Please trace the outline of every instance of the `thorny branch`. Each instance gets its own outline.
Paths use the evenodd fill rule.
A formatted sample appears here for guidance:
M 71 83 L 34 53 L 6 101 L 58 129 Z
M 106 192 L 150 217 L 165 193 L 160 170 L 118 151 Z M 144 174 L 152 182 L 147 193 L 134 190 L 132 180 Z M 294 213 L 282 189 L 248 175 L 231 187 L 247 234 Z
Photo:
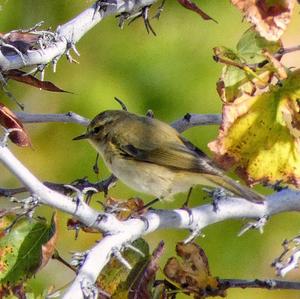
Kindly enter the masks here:
M 0 161 L 25 185 L 26 185 L 41 203 L 57 208 L 75 217 L 86 226 L 95 228 L 105 233 L 106 236 L 93 248 L 89 252 L 86 257 L 84 262 L 80 268 L 74 282 L 63 298 L 83 298 L 81 285 L 83 281 L 93 284 L 96 280 L 99 274 L 108 261 L 113 250 L 120 250 L 141 236 L 162 228 L 175 227 L 178 229 L 188 229 L 194 232 L 193 236 L 197 236 L 203 228 L 211 224 L 233 218 L 260 218 L 282 212 L 287 211 L 300 211 L 300 192 L 288 190 L 284 190 L 269 196 L 264 204 L 255 204 L 240 198 L 224 198 L 219 201 L 219 209 L 217 213 L 210 204 L 204 205 L 194 208 L 189 212 L 185 210 L 154 210 L 147 213 L 141 218 L 133 218 L 122 222 L 116 219 L 114 215 L 97 212 L 81 200 L 77 202 L 66 196 L 49 189 L 40 182 L 32 174 L 9 150 L 3 143 L 0 147 Z
M 0 148 L 0 161 L 15 174 L 31 193 L 42 203 L 59 209 L 77 218 L 82 224 L 105 233 L 105 237 L 87 254 L 84 262 L 81 266 L 74 282 L 63 298 L 83 298 L 83 282 L 92 285 L 107 262 L 113 252 L 120 251 L 134 240 L 146 234 L 162 228 L 175 227 L 179 229 L 188 229 L 193 232 L 189 240 L 199 235 L 202 229 L 211 224 L 233 218 L 248 218 L 260 220 L 274 214 L 286 211 L 300 211 L 300 192 L 288 190 L 283 190 L 270 196 L 264 204 L 255 204 L 240 198 L 222 198 L 218 204 L 218 211 L 216 212 L 212 205 L 204 205 L 194 208 L 189 212 L 185 210 L 155 210 L 147 212 L 141 219 L 135 218 L 120 222 L 113 214 L 100 213 L 89 207 L 82 199 L 86 189 L 90 190 L 90 187 L 101 188 L 84 180 L 78 180 L 72 184 L 76 187 L 70 191 L 79 190 L 75 201 L 72 197 L 60 194 L 71 194 L 68 186 L 50 183 L 42 184 L 13 155 L 2 142 Z M 19 112 L 19 117 L 25 122 L 49 122 L 53 121 L 66 122 L 74 122 L 86 126 L 89 121 L 80 116 L 72 113 L 53 115 L 33 115 Z M 182 131 L 195 125 L 211 124 L 219 122 L 219 115 L 201 115 L 191 114 L 191 118 L 186 116 L 177 121 L 173 122 L 173 126 Z M 15 190 L 1 189 L 2 193 L 8 196 L 25 189 L 19 188 Z M 62 193 L 51 190 L 46 186 L 57 190 Z M 188 122 L 192 121 L 192 125 Z
M 55 71 L 58 60 L 65 54 L 70 62 L 77 62 L 72 57 L 70 52 L 72 49 L 77 56 L 80 56 L 74 45 L 91 29 L 106 17 L 112 15 L 117 15 L 126 16 L 127 20 L 131 16 L 141 12 L 144 8 L 152 5 L 157 0 L 102 0 L 99 1 L 65 24 L 58 26 L 55 32 L 38 30 L 37 26 L 26 31 L 20 30 L 14 30 L 4 35 L 0 36 L 0 65 L 1 73 L 13 69 L 19 69 L 25 66 L 39 66 L 32 71 L 34 72 L 39 71 L 44 72 L 44 66 L 49 63 L 53 63 L 53 70 Z M 16 33 L 28 33 L 22 45 L 11 42 L 12 38 L 16 39 Z
M 70 194 L 70 189 L 66 186 L 50 183 L 42 184 L 9 150 L 4 143 L 0 143 L 0 161 L 8 168 L 41 203 L 61 210 L 76 217 L 81 223 L 105 233 L 105 237 L 85 255 L 84 261 L 79 267 L 77 276 L 63 298 L 85 298 L 90 290 L 95 291 L 92 287 L 102 269 L 108 262 L 113 252 L 119 252 L 137 238 L 162 228 L 190 229 L 193 237 L 197 236 L 203 228 L 211 224 L 233 218 L 253 218 L 258 220 L 274 214 L 289 211 L 300 211 L 300 192 L 286 190 L 270 195 L 263 204 L 255 204 L 240 198 L 224 198 L 219 201 L 217 213 L 210 204 L 197 207 L 190 210 L 155 210 L 147 212 L 142 218 L 134 218 L 121 222 L 113 214 L 100 213 L 90 207 L 82 200 L 85 190 L 93 187 L 100 190 L 103 186 L 92 184 L 84 180 L 73 183 L 78 192 L 76 199 L 62 194 Z M 1 37 L 0 66 L 2 71 L 21 68 L 25 66 L 38 66 L 34 71 L 43 71 L 45 65 L 52 62 L 54 71 L 58 60 L 65 54 L 70 62 L 75 61 L 70 54 L 71 49 L 78 55 L 75 45 L 82 36 L 108 15 L 121 14 L 120 22 L 140 13 L 143 8 L 152 5 L 156 0 L 107 0 L 98 2 L 67 23 L 58 27 L 54 33 L 47 31 L 39 31 L 34 27 L 28 31 L 39 36 L 36 46 L 24 50 L 5 42 L 7 36 Z M 88 120 L 74 113 L 50 115 L 38 115 L 22 113 L 18 113 L 18 117 L 25 123 L 52 122 L 78 123 L 84 126 L 88 125 Z M 221 120 L 220 115 L 204 115 L 187 114 L 182 119 L 171 124 L 180 132 L 197 125 L 219 124 Z M 290 282 L 266 281 L 240 281 L 224 280 L 224 284 L 239 287 L 293 288 Z M 23 191 L 24 187 L 12 190 L 6 189 L 0 189 L 5 196 L 10 196 Z

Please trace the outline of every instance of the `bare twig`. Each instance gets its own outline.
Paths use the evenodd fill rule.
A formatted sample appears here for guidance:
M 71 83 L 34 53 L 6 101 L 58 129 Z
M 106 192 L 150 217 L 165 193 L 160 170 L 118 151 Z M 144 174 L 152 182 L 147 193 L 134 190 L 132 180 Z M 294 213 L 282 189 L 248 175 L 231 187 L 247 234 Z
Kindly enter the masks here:
M 227 289 L 232 288 L 261 288 L 275 290 L 281 289 L 300 290 L 300 282 L 275 280 L 261 280 L 257 279 L 253 280 L 228 279 L 220 279 L 219 282 L 221 286 L 221 288 Z
M 193 114 L 187 113 L 184 117 L 180 119 L 175 121 L 171 124 L 177 131 L 182 132 L 188 129 L 196 126 L 211 125 L 219 125 L 221 122 L 221 115 L 219 114 Z
M 56 208 L 76 217 L 79 221 L 85 225 L 96 229 L 105 233 L 105 237 L 89 251 L 72 285 L 66 293 L 64 298 L 80 299 L 84 297 L 83 283 L 92 286 L 113 252 L 121 251 L 127 244 L 144 235 L 163 228 L 168 228 L 187 229 L 197 234 L 204 228 L 209 225 L 228 219 L 239 218 L 246 218 L 257 219 L 286 211 L 300 211 L 300 192 L 293 191 L 286 189 L 267 197 L 267 200 L 261 204 L 255 204 L 244 199 L 231 197 L 221 198 L 218 204 L 218 211 L 216 212 L 211 204 L 204 205 L 188 210 L 154 210 L 150 211 L 138 219 L 132 218 L 122 222 L 117 219 L 113 215 L 105 213 L 99 213 L 91 208 L 81 200 L 74 202 L 71 198 L 56 192 L 48 188 L 32 175 L 10 151 L 3 143 L 0 147 L 0 160 L 39 200 L 39 202 Z
M 23 123 L 43 123 L 52 122 L 73 123 L 77 123 L 84 126 L 88 126 L 89 120 L 73 112 L 69 112 L 62 114 L 33 114 L 22 112 L 14 112 Z M 211 125 L 217 125 L 221 123 L 221 114 L 190 114 L 188 113 L 182 118 L 174 121 L 171 125 L 180 132 L 182 132 L 192 127 L 198 126 Z
M 86 259 L 81 267 L 75 280 L 71 287 L 67 292 L 64 298 L 83 298 L 83 294 L 81 289 L 82 281 L 88 281 L 92 284 L 95 282 L 99 274 L 108 261 L 113 250 L 121 250 L 123 246 L 133 241 L 141 236 L 162 228 L 175 227 L 178 229 L 188 229 L 194 231 L 198 231 L 211 224 L 228 219 L 237 218 L 258 218 L 286 211 L 300 211 L 300 192 L 288 190 L 284 190 L 269 196 L 263 204 L 255 204 L 242 198 L 231 198 L 221 199 L 218 204 L 219 209 L 216 213 L 210 204 L 197 207 L 192 209 L 188 212 L 185 210 L 176 210 L 170 211 L 164 210 L 150 211 L 141 219 L 132 219 L 122 222 L 118 220 L 112 215 L 103 213 L 99 213 L 91 208 L 82 201 L 76 203 L 66 196 L 56 192 L 48 188 L 32 175 L 10 151 L 6 146 L 0 145 L 0 160 L 24 185 L 28 187 L 33 194 L 39 199 L 39 202 L 56 208 L 76 217 L 81 222 L 87 226 L 106 232 L 106 236 L 87 254 Z
M 15 112 L 15 113 L 20 120 L 24 123 L 46 123 L 50 122 L 69 123 L 76 123 L 84 126 L 88 126 L 89 120 L 73 112 L 69 112 L 62 114 L 33 114 L 22 112 Z

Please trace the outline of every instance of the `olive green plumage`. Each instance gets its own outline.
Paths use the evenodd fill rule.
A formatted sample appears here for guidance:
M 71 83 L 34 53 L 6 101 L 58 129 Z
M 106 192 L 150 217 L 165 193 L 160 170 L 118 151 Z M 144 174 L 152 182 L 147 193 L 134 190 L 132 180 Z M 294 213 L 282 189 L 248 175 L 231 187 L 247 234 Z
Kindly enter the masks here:
M 73 139 L 78 140 L 87 138 L 96 149 L 102 156 L 107 166 L 119 179 L 132 188 L 139 191 L 153 195 L 161 199 L 166 199 L 171 198 L 173 194 L 186 191 L 191 187 L 195 185 L 206 185 L 216 187 L 222 187 L 238 196 L 254 202 L 261 202 L 265 198 L 249 188 L 239 184 L 224 174 L 222 170 L 216 166 L 214 162 L 199 149 L 181 135 L 173 128 L 167 124 L 158 120 L 145 116 L 140 116 L 121 110 L 109 110 L 101 113 L 94 118 L 89 125 L 85 134 L 84 134 Z

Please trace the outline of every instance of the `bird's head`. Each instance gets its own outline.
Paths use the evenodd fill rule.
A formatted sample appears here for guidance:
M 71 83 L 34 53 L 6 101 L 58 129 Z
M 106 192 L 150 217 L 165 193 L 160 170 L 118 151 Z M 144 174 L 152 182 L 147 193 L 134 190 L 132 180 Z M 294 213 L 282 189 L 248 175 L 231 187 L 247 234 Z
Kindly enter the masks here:
M 117 124 L 117 123 L 129 114 L 128 112 L 121 110 L 108 110 L 103 112 L 102 112 L 95 117 L 90 123 L 87 128 L 87 131 L 83 134 L 73 138 L 73 140 L 77 140 L 88 139 L 93 142 L 100 142 L 104 141 L 104 140 L 107 135 Z

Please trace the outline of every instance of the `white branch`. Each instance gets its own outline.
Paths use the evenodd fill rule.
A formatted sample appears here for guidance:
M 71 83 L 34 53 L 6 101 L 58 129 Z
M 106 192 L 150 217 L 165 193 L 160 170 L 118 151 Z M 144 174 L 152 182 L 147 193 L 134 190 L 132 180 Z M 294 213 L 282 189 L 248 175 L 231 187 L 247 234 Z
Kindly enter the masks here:
M 103 9 L 97 12 L 97 2 L 92 6 L 65 24 L 58 26 L 58 27 L 55 33 L 55 40 L 52 41 L 49 46 L 43 49 L 33 50 L 29 50 L 23 55 L 9 53 L 9 55 L 4 55 L 0 50 L 0 67 L 1 71 L 6 71 L 12 69 L 18 69 L 27 66 L 31 66 L 43 64 L 46 64 L 60 57 L 73 46 L 91 29 L 107 16 L 126 12 L 133 13 L 146 6 L 153 4 L 157 0 L 106 0 L 105 3 L 106 7 L 105 12 Z
M 174 210 L 157 210 L 148 212 L 142 219 L 131 219 L 122 222 L 116 219 L 113 215 L 105 214 L 100 214 L 80 200 L 79 206 L 70 198 L 48 188 L 41 183 L 10 151 L 7 147 L 0 145 L 0 161 L 35 195 L 36 195 L 41 203 L 57 208 L 76 217 L 87 226 L 92 227 L 104 232 L 106 236 L 93 248 L 89 252 L 72 285 L 65 295 L 63 299 L 69 298 L 76 299 L 83 298 L 82 288 L 83 282 L 93 284 L 96 280 L 99 274 L 110 258 L 112 251 L 119 250 L 139 237 L 163 228 L 169 228 L 186 229 L 194 231 L 199 231 L 207 226 L 227 219 L 240 218 L 259 218 L 287 211 L 300 211 L 300 192 L 288 190 L 284 190 L 267 197 L 267 200 L 262 204 L 256 204 L 241 198 L 231 198 L 221 199 L 218 205 L 219 210 L 215 212 L 211 204 L 204 205 L 191 209 L 191 215 L 185 210 L 180 209 Z
M 220 201 L 218 213 L 214 211 L 212 205 L 204 205 L 191 209 L 192 219 L 186 210 L 154 210 L 149 212 L 144 216 L 144 220 L 132 219 L 123 222 L 119 228 L 119 233 L 105 237 L 90 251 L 84 263 L 80 269 L 72 285 L 62 299 L 82 298 L 81 282 L 88 279 L 93 284 L 102 270 L 109 260 L 112 250 L 121 249 L 127 244 L 144 235 L 162 228 L 188 229 L 190 230 L 199 231 L 207 226 L 227 219 L 244 218 L 259 218 L 272 215 L 277 213 L 289 211 L 300 211 L 300 192 L 288 190 L 283 191 L 269 196 L 264 204 L 256 204 L 241 198 L 228 198 Z
M 92 227 L 104 232 L 111 231 L 111 220 L 116 230 L 120 222 L 114 217 L 108 214 L 101 214 L 88 206 L 85 202 L 81 201 L 77 203 L 70 198 L 46 187 L 15 157 L 7 147 L 0 143 L 0 160 L 29 190 L 38 198 L 39 202 L 58 209 L 74 216 L 84 224 L 89 227 Z M 98 220 L 102 218 L 102 222 Z
M 87 126 L 90 120 L 73 112 L 69 112 L 62 114 L 34 114 L 22 112 L 15 112 L 18 118 L 24 123 L 43 123 L 52 122 L 73 123 L 77 123 L 82 125 Z M 180 132 L 182 132 L 192 127 L 198 126 L 209 125 L 217 125 L 221 123 L 221 114 L 186 114 L 183 118 L 176 120 L 170 125 Z
M 182 132 L 188 129 L 196 126 L 211 125 L 219 125 L 221 122 L 221 115 L 219 114 L 193 114 L 187 113 L 184 117 L 180 119 L 175 121 L 171 124 L 177 131 Z

